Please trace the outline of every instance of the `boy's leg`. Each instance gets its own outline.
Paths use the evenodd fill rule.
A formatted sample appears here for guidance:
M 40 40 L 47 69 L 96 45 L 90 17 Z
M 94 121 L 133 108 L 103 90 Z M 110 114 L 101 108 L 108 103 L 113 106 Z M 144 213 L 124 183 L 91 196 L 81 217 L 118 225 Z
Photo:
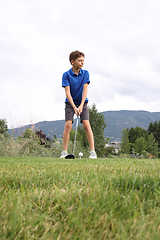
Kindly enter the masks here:
M 82 124 L 83 124 L 84 129 L 86 133 L 87 138 L 89 143 L 90 149 L 91 149 L 89 158 L 94 159 L 98 158 L 97 157 L 94 147 L 94 138 L 93 134 L 89 121 L 89 113 L 88 109 L 87 104 L 84 104 L 83 110 L 81 116 L 80 114 Z
M 89 112 L 88 108 L 87 103 L 84 103 L 83 110 L 80 116 L 81 120 L 81 122 L 83 125 L 84 131 L 85 129 L 86 134 L 89 144 L 91 150 L 94 150 L 94 139 L 93 134 L 89 121 Z
M 68 103 L 66 103 L 65 106 L 65 125 L 63 135 L 63 150 L 66 151 L 67 151 L 69 140 L 70 136 L 70 132 L 72 128 L 73 117 L 74 115 L 74 110 L 72 106 Z
M 65 124 L 63 135 L 63 150 L 67 150 L 69 141 L 70 133 L 70 132 L 72 128 L 72 121 L 66 121 Z
M 86 133 L 89 144 L 91 151 L 94 150 L 94 139 L 92 130 L 90 125 L 89 120 L 84 120 L 82 121 L 84 129 Z

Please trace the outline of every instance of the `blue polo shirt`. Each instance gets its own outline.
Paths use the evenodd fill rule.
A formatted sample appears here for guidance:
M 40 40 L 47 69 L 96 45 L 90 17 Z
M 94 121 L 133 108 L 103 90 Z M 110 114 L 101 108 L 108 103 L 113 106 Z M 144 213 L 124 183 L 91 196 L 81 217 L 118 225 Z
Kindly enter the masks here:
M 87 83 L 89 84 L 90 83 L 89 76 L 89 72 L 85 70 L 80 69 L 79 73 L 77 76 L 71 69 L 69 70 L 63 74 L 62 81 L 62 87 L 70 86 L 70 92 L 73 100 L 75 104 L 81 104 L 82 97 L 83 91 L 83 85 Z M 65 102 L 69 102 L 67 98 L 66 97 Z M 88 102 L 88 99 L 86 98 L 85 102 Z

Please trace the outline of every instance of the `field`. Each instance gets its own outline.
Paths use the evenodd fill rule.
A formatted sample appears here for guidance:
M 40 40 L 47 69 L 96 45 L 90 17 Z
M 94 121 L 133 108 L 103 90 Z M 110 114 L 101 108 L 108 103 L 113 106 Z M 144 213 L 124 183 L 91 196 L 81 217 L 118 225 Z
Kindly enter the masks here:
M 140 240 L 143 239 L 160 239 L 160 159 L 122 159 L 118 158 L 90 160 L 88 159 L 79 159 L 71 160 L 47 158 L 23 157 L 0 157 L 0 233 L 1 239 L 44 239 L 48 240 L 53 239 L 79 239 L 90 240 L 94 239 L 98 240 L 103 239 L 119 239 L 123 240 L 134 239 Z

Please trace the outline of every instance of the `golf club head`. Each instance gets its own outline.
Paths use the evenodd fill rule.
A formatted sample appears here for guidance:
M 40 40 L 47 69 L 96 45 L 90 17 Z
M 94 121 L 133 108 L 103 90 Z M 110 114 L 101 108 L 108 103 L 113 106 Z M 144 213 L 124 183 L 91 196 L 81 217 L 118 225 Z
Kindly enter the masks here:
M 64 158 L 67 159 L 74 159 L 75 158 L 73 154 L 69 154 Z

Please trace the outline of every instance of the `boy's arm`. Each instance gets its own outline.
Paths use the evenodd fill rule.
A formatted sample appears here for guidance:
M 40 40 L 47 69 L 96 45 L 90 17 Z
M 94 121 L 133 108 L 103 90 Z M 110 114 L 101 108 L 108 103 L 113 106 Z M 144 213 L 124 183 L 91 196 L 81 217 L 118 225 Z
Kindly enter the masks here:
M 83 89 L 82 100 L 80 106 L 78 107 L 79 111 L 79 114 L 81 114 L 83 109 L 83 106 L 87 96 L 88 90 L 88 83 L 87 83 L 83 85 Z
M 72 97 L 70 93 L 70 86 L 66 86 L 65 89 L 66 96 L 69 102 L 72 106 L 74 110 L 76 115 L 80 114 L 79 111 L 79 110 L 75 105 L 73 101 Z

